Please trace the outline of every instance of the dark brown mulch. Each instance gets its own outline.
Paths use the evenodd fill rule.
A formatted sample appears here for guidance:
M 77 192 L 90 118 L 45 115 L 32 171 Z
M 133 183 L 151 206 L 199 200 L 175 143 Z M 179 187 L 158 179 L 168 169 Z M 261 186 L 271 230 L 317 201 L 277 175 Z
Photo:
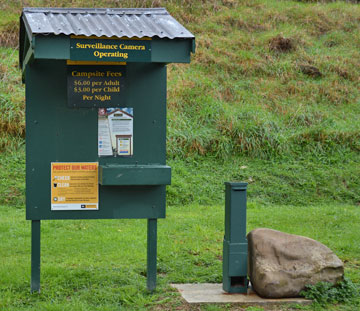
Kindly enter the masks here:
M 295 49 L 295 46 L 293 40 L 290 38 L 286 38 L 280 35 L 279 35 L 275 37 L 271 39 L 270 38 L 269 45 L 270 50 L 278 52 L 287 52 L 291 51 Z

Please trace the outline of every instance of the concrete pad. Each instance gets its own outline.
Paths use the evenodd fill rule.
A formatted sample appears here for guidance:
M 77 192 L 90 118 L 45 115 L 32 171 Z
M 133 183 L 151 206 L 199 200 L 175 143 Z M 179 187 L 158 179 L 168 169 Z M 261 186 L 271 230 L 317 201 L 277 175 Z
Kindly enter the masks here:
M 253 291 L 249 289 L 247 294 L 228 294 L 222 290 L 222 284 L 217 284 L 204 283 L 200 284 L 171 284 L 172 287 L 177 289 L 181 294 L 184 299 L 190 304 L 203 303 L 234 303 L 244 305 L 256 305 L 261 306 L 268 305 L 291 304 L 311 304 L 311 300 L 300 298 L 267 299 L 262 298 Z

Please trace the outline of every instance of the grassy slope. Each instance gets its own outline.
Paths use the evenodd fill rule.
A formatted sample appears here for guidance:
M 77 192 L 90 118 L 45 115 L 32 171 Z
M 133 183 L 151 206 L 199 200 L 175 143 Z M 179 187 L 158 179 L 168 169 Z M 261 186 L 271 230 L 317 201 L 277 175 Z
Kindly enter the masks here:
M 189 21 L 193 32 L 198 34 L 198 50 L 190 67 L 171 65 L 169 72 L 169 151 L 175 165 L 174 183 L 169 192 L 175 203 L 200 199 L 202 203 L 218 202 L 221 197 L 222 181 L 232 179 L 241 179 L 251 182 L 250 199 L 276 203 L 311 204 L 320 201 L 342 201 L 359 203 L 360 170 L 359 143 L 360 92 L 359 88 L 360 60 L 358 31 L 359 27 L 359 7 L 342 3 L 324 5 L 285 1 L 240 1 L 237 8 L 232 7 L 233 1 L 223 1 L 228 5 L 214 10 L 208 9 L 206 14 L 194 17 Z M 272 39 L 280 34 L 291 40 L 293 48 L 287 52 L 272 51 L 269 46 Z M 210 155 L 216 159 L 225 158 L 225 161 L 189 160 L 180 167 L 176 165 L 178 159 L 203 154 Z M 319 68 L 323 77 L 315 78 L 302 73 L 299 68 L 303 65 L 311 65 Z M 184 189 L 191 180 L 196 180 L 188 189 L 186 196 Z M 180 197 L 175 196 L 179 190 L 184 194 Z
M 214 156 L 240 152 L 264 158 L 288 154 L 297 155 L 307 152 L 320 154 L 346 148 L 359 151 L 359 103 L 359 87 L 360 60 L 358 31 L 360 8 L 339 3 L 328 5 L 311 5 L 288 1 L 242 1 L 237 8 L 222 7 L 217 10 L 195 18 L 192 31 L 198 35 L 198 51 L 191 66 L 171 66 L 170 71 L 169 103 L 170 107 L 170 150 L 173 155 L 211 152 Z M 290 39 L 294 47 L 291 51 L 283 53 L 269 50 L 269 41 L 279 34 Z M 310 77 L 299 71 L 300 64 L 317 66 L 323 74 L 322 78 Z
M 360 92 L 359 88 L 360 64 L 360 40 L 358 35 L 360 7 L 342 2 L 327 4 L 313 4 L 290 1 L 271 1 L 259 0 L 251 1 L 214 0 L 210 1 L 124 1 L 122 6 L 158 5 L 167 7 L 170 12 L 197 36 L 197 50 L 190 65 L 169 65 L 168 117 L 168 157 L 175 171 L 173 185 L 169 189 L 169 204 L 180 204 L 198 202 L 204 204 L 221 202 L 223 181 L 231 179 L 241 179 L 251 183 L 250 198 L 263 203 L 311 204 L 334 201 L 356 203 L 360 202 L 359 188 L 360 184 Z M 19 73 L 16 69 L 16 53 L 11 49 L 0 49 L 0 151 L 18 150 L 24 136 L 24 96 Z M 20 9 L 19 1 L 9 3 L 2 1 L 1 7 L 0 32 L 13 34 Z M 26 1 L 25 5 L 92 6 L 94 1 Z M 270 48 L 272 39 L 279 35 L 289 39 L 291 49 L 285 52 L 280 52 Z M 322 72 L 322 77 L 313 77 L 302 73 L 301 68 L 305 65 L 315 66 Z M 96 6 L 118 6 L 119 1 L 97 1 Z M 19 182 L 14 191 L 21 194 L 23 188 Z M 2 198 L 0 202 L 13 202 L 16 198 Z M 9 45 L 13 45 L 13 35 L 9 35 Z M 0 188 L 1 193 L 7 190 Z

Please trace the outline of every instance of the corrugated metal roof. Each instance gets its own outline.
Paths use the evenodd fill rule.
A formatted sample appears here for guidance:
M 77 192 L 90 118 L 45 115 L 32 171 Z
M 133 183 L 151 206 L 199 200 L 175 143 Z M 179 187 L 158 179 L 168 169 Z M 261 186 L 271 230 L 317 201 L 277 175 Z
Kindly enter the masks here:
M 192 34 L 171 16 L 165 8 L 127 9 L 102 9 L 98 8 L 94 9 L 78 8 L 24 8 L 22 17 L 27 30 L 31 35 L 36 34 L 74 35 L 95 36 L 139 38 L 146 37 L 154 37 L 174 39 L 175 38 L 195 38 Z

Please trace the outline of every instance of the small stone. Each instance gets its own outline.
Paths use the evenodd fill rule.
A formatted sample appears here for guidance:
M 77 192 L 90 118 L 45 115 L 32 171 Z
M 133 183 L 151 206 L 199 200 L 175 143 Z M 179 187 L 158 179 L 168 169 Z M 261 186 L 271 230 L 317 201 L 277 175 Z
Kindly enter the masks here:
M 248 261 L 249 267 L 248 272 L 253 289 L 261 296 L 265 298 L 283 298 L 298 297 L 301 291 L 304 290 L 306 285 L 313 285 L 319 282 L 328 282 L 335 284 L 343 279 L 344 273 L 344 266 L 341 260 L 327 247 L 319 242 L 309 238 L 285 233 L 270 229 L 261 228 L 251 231 L 248 235 Z

